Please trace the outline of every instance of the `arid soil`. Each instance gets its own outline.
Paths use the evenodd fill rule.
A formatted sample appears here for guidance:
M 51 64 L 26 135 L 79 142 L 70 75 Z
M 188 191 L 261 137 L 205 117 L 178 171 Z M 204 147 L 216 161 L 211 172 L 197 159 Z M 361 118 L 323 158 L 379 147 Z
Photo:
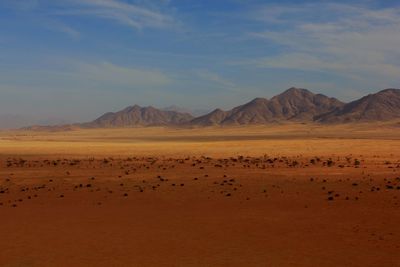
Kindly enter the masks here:
M 328 266 L 400 266 L 400 128 L 390 125 L 331 126 L 284 125 L 277 126 L 193 129 L 167 129 L 161 128 L 94 130 L 48 133 L 42 132 L 0 132 L 0 266 Z

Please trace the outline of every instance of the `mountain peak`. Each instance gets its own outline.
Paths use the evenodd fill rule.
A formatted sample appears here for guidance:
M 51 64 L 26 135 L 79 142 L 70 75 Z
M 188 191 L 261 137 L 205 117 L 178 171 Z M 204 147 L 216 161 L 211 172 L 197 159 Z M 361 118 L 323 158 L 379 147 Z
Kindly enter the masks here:
M 292 87 L 288 89 L 285 91 L 290 91 L 294 92 L 292 91 L 297 92 L 295 91 L 300 92 L 310 92 L 308 89 L 296 87 Z
M 312 93 L 306 89 L 292 87 L 281 94 L 274 97 L 270 100 L 263 98 L 256 98 L 245 104 L 234 108 L 229 111 L 216 110 L 202 117 L 194 119 L 191 123 L 195 125 L 216 125 L 214 124 L 230 125 L 263 124 L 274 123 L 278 121 L 313 121 L 314 116 L 331 111 L 343 105 L 344 104 L 336 99 L 327 97 L 323 95 L 317 95 Z
M 136 104 L 135 105 L 126 107 L 126 108 L 119 112 L 132 112 L 134 110 L 138 110 L 142 109 L 142 107 Z M 112 113 L 114 112 L 110 112 L 108 113 Z
M 400 89 L 392 88 L 389 88 L 382 90 L 377 93 L 378 94 L 385 94 L 389 93 L 392 94 L 392 93 L 396 94 L 400 94 Z
M 294 87 L 291 87 L 282 93 L 277 96 L 297 95 L 295 96 L 306 95 L 314 95 L 314 93 L 313 93 L 307 89 Z
M 260 98 L 255 98 L 248 103 L 249 104 L 265 104 L 269 101 L 267 100 L 269 99 L 263 98 L 258 97 Z
M 376 93 L 365 96 L 360 99 L 356 100 L 345 105 L 344 106 L 329 113 L 320 115 L 316 119 L 317 121 L 327 123 L 337 123 L 379 121 L 385 121 L 400 118 L 400 90 L 391 88 L 389 89 L 385 89 Z
M 221 110 L 223 109 L 217 108 L 210 113 L 222 113 L 226 111 Z
M 166 111 L 160 110 L 151 106 L 146 107 L 142 107 L 135 105 L 126 108 L 120 111 L 113 113 L 107 113 L 92 122 L 84 124 L 85 127 L 124 127 L 143 126 L 147 126 L 176 125 L 186 123 L 193 119 L 192 115 L 185 113 L 181 113 L 173 111 Z

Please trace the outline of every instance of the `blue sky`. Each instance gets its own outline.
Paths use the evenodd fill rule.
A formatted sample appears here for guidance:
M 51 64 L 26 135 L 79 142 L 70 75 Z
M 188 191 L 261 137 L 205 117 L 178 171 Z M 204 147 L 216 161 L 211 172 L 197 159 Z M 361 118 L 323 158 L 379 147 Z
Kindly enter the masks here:
M 307 1 L 207 0 L 203 1 L 171 0 L 0 0 L 0 114 L 13 114 L 44 118 L 54 117 L 75 121 L 84 121 L 92 119 L 104 112 L 119 110 L 126 106 L 135 104 L 162 107 L 174 104 L 193 109 L 229 108 L 257 97 L 270 97 L 292 86 L 300 87 L 348 101 L 381 89 L 400 86 L 400 1 Z

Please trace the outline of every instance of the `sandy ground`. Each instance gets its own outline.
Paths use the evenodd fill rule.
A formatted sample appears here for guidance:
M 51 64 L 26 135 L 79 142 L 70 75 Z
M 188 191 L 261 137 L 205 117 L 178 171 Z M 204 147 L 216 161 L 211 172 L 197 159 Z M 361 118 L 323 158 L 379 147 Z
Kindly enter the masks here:
M 400 128 L 392 125 L 368 125 L 323 127 L 306 125 L 285 125 L 279 126 L 194 129 L 166 129 L 162 128 L 95 130 L 50 133 L 40 132 L 0 132 L 0 266 L 400 266 Z

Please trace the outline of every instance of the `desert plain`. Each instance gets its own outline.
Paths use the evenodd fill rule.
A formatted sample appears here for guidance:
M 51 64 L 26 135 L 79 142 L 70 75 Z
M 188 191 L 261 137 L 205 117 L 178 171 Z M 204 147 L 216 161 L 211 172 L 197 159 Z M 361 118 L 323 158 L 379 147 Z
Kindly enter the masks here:
M 112 129 L 93 129 L 51 132 L 31 131 L 0 131 L 0 266 L 252 266 L 386 266 L 400 266 L 400 123 L 366 123 L 340 125 L 294 124 L 250 126 L 193 128 L 171 128 L 155 127 Z

